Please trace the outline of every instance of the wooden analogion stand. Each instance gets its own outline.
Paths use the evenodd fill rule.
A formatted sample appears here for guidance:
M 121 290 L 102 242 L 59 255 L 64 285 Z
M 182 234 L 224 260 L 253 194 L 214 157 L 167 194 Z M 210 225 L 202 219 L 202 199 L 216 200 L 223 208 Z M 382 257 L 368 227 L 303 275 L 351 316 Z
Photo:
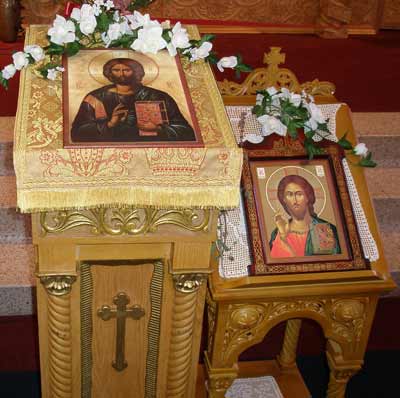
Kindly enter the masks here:
M 207 350 L 204 355 L 209 398 L 222 398 L 234 379 L 241 376 L 260 376 L 264 365 L 265 374 L 272 374 L 276 379 L 284 396 L 300 398 L 309 396 L 296 365 L 296 352 L 302 317 L 312 319 L 320 325 L 327 341 L 326 352 L 330 373 L 327 398 L 344 398 L 347 383 L 351 376 L 361 369 L 378 299 L 381 294 L 394 288 L 395 284 L 392 280 L 385 260 L 373 209 L 362 168 L 353 165 L 355 159 L 349 156 L 348 163 L 371 234 L 371 239 L 375 241 L 379 258 L 369 262 L 368 266 L 357 268 L 363 261 L 360 249 L 355 245 L 358 239 L 351 206 L 346 196 L 348 188 L 342 175 L 337 182 L 345 218 L 349 224 L 352 259 L 356 267 L 342 271 L 331 269 L 329 273 L 325 262 L 311 264 L 315 272 L 305 272 L 305 266 L 300 263 L 284 270 L 284 265 L 278 272 L 274 272 L 272 264 L 263 275 L 224 279 L 218 274 L 216 264 L 210 277 L 207 295 L 209 332 Z M 332 83 L 315 81 L 300 85 L 293 71 L 278 66 L 286 60 L 279 48 L 273 48 L 264 57 L 267 67 L 255 69 L 242 84 L 224 81 L 219 86 L 230 106 L 254 103 L 255 87 L 285 87 L 298 92 L 304 89 L 313 94 L 320 103 L 339 103 L 333 96 L 334 88 Z M 262 341 L 268 332 L 280 322 L 286 322 L 286 331 L 281 352 L 277 359 L 257 366 L 256 374 L 247 372 L 245 363 L 239 363 L 239 355 L 248 348 Z M 352 143 L 356 141 L 349 108 L 345 105 L 339 105 L 335 116 L 336 134 L 339 137 L 348 131 L 348 138 Z M 304 149 L 298 147 L 298 142 L 285 138 L 276 141 L 274 152 L 280 152 L 283 157 L 293 153 L 299 157 Z M 247 221 L 253 246 L 257 243 L 257 212 L 247 207 L 248 217 Z M 243 174 L 243 192 L 249 202 L 253 193 L 246 177 L 250 172 L 245 162 Z M 262 158 L 272 159 L 260 150 L 261 145 L 254 145 L 244 154 L 250 158 L 252 153 Z M 259 245 L 253 257 L 253 265 L 266 268 L 260 259 L 262 251 Z M 332 165 L 338 174 L 343 173 L 341 163 L 336 161 Z

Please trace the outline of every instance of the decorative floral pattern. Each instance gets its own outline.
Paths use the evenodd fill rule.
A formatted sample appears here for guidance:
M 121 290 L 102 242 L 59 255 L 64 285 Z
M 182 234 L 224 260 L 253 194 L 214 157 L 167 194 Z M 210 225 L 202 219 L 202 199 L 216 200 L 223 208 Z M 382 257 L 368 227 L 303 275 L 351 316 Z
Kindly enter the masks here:
M 127 165 L 132 158 L 132 153 L 126 150 L 115 149 L 110 152 L 102 148 L 100 149 L 72 149 L 68 151 L 68 157 L 60 151 L 49 151 L 45 150 L 41 151 L 40 158 L 41 163 L 46 166 L 42 176 L 48 177 L 67 176 L 81 176 L 88 177 L 112 175 L 117 176 L 127 175 Z

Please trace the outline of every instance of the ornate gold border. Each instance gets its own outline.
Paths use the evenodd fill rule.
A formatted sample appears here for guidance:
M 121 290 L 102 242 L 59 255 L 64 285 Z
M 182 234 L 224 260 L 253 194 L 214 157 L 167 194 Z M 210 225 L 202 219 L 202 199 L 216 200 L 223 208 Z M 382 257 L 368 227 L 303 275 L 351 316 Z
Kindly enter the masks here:
M 154 268 L 150 286 L 150 294 L 151 310 L 150 319 L 148 325 L 148 348 L 146 362 L 145 387 L 145 398 L 152 398 L 156 396 L 157 388 L 158 358 L 160 332 L 161 312 L 161 306 L 163 290 L 164 265 L 161 260 L 153 262 Z M 92 382 L 92 331 L 92 314 L 93 284 L 91 270 L 92 264 L 88 263 L 83 263 L 80 265 L 81 279 L 80 291 L 81 299 L 81 398 L 91 398 Z
M 66 232 L 67 230 L 81 228 L 89 228 L 92 235 L 109 235 L 114 236 L 127 234 L 130 235 L 137 235 L 156 232 L 160 226 L 168 224 L 194 232 L 208 232 L 211 213 L 211 210 L 179 209 L 168 210 L 147 208 L 143 209 L 132 207 L 121 207 L 117 208 L 102 208 L 83 210 L 66 210 L 51 212 L 40 212 L 40 223 L 43 234 L 54 234 Z
M 349 240 L 348 244 L 350 248 L 352 259 L 345 261 L 334 261 L 307 263 L 287 264 L 265 264 L 262 241 L 259 226 L 250 168 L 249 159 L 266 158 L 266 157 L 280 159 L 284 158 L 307 157 L 305 150 L 297 140 L 293 140 L 288 137 L 284 137 L 274 141 L 272 148 L 269 149 L 245 150 L 245 154 L 242 177 L 242 185 L 244 189 L 244 199 L 247 211 L 249 226 L 251 233 L 253 264 L 255 274 L 270 274 L 293 273 L 363 269 L 367 268 L 367 261 L 363 258 L 356 225 L 349 195 L 341 162 L 342 157 L 340 153 L 340 149 L 337 144 L 329 144 L 325 145 L 326 155 L 322 155 L 330 159 L 333 167 L 334 175 L 338 189 L 339 198 L 343 208 L 344 218 Z

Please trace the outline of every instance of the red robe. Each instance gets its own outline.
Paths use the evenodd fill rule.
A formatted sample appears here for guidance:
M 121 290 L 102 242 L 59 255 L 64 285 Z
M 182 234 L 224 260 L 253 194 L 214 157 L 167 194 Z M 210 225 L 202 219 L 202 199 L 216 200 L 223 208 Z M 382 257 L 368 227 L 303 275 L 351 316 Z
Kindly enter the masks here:
M 286 237 L 286 241 L 282 241 L 279 231 L 277 235 L 273 242 L 271 250 L 271 257 L 275 258 L 296 257 L 301 257 L 305 256 L 305 250 L 307 238 L 307 233 L 300 234 L 291 232 L 290 231 Z

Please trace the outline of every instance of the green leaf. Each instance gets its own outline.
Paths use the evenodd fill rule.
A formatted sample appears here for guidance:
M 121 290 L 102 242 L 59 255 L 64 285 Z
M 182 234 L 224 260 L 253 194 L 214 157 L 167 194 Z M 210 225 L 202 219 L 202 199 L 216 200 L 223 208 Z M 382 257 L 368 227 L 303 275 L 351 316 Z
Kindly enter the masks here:
M 0 84 L 7 90 L 8 90 L 9 82 L 9 81 L 2 76 L 1 71 L 0 73 Z
M 167 43 L 170 43 L 171 41 L 171 36 L 169 34 L 171 31 L 171 29 L 165 29 L 167 30 L 163 30 L 162 37 Z
M 338 140 L 338 144 L 343 148 L 346 150 L 350 150 L 354 148 L 353 147 L 350 141 L 348 141 L 346 137 L 348 133 L 347 132 Z
M 260 105 L 255 105 L 252 109 L 252 113 L 256 115 L 258 117 L 262 116 L 264 114 L 263 109 L 264 108 Z
M 64 52 L 64 46 L 59 45 L 51 42 L 49 46 L 45 48 L 46 54 L 51 56 L 52 55 L 62 55 Z
M 211 34 L 207 34 L 203 35 L 198 43 L 198 44 L 200 47 L 202 43 L 203 45 L 203 43 L 208 41 L 208 42 L 212 41 L 215 37 L 215 35 Z
M 362 158 L 358 163 L 359 166 L 366 167 L 370 167 L 372 168 L 377 166 L 377 163 L 370 159 L 366 158 Z
M 97 17 L 97 22 L 96 31 L 97 29 L 100 33 L 107 32 L 110 24 L 110 21 L 108 15 L 104 12 Z
M 218 58 L 216 53 L 214 52 L 210 52 L 208 56 L 205 59 L 205 61 L 209 62 L 211 64 L 216 64 L 218 62 Z
M 312 139 L 306 138 L 304 142 L 304 144 L 305 148 L 310 160 L 312 160 L 316 154 L 317 155 L 324 154 L 325 152 L 322 148 L 318 147 Z
M 234 69 L 239 71 L 242 72 L 246 72 L 246 73 L 251 71 L 253 70 L 251 66 L 245 64 L 239 63 L 234 67 Z
M 66 47 L 65 51 L 68 57 L 76 55 L 79 51 L 80 51 L 81 47 L 80 43 L 75 41 L 75 42 L 68 43 Z

